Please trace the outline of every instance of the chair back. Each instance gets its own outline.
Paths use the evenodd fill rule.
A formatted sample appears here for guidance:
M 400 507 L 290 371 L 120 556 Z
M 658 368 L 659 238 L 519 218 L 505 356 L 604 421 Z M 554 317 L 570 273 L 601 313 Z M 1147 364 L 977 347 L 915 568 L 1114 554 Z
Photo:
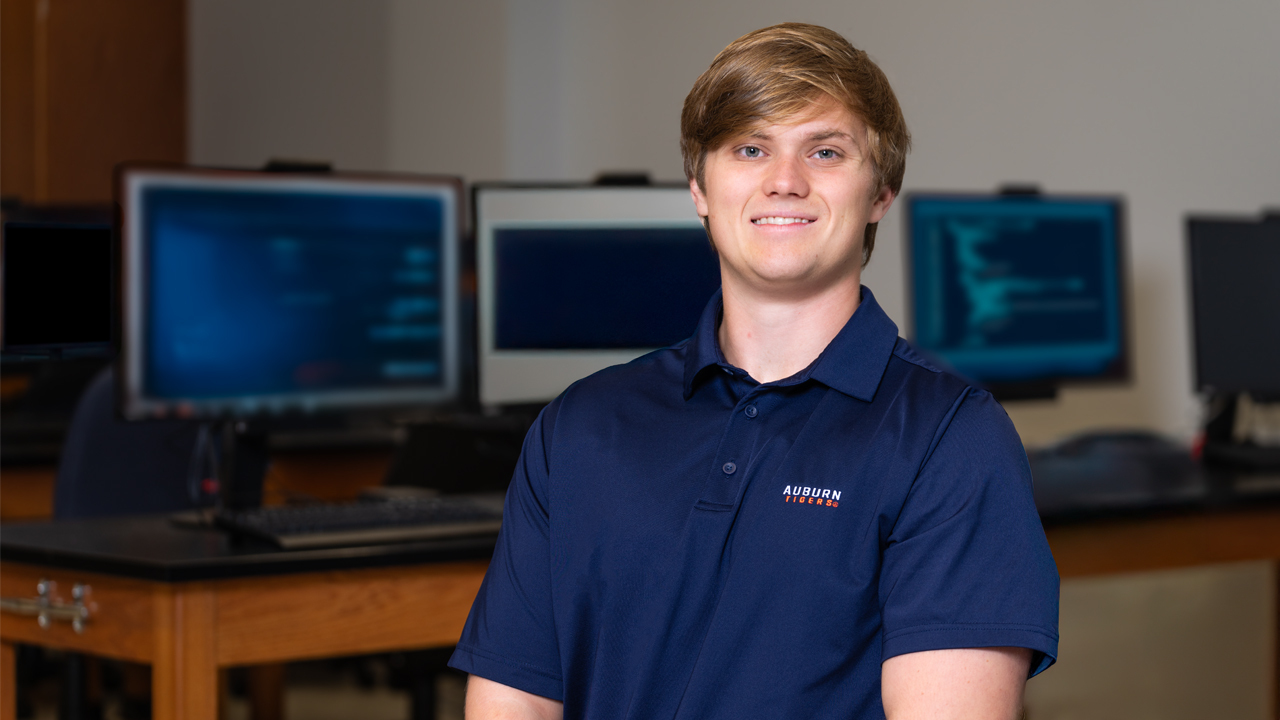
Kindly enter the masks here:
M 114 398 L 114 367 L 109 365 L 91 381 L 77 405 L 63 448 L 55 483 L 54 519 L 65 519 L 172 512 L 199 508 L 211 504 L 211 499 L 202 498 L 191 480 L 193 455 L 199 433 L 199 422 L 175 420 L 126 421 L 117 414 Z

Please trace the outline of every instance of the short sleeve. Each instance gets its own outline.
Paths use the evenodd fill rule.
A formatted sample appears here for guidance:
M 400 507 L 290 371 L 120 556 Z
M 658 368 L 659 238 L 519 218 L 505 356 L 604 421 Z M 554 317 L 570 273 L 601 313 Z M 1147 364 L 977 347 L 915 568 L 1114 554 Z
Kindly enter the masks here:
M 883 610 L 883 659 L 906 653 L 937 649 L 1012 646 L 1032 649 L 1032 676 L 1050 666 L 1057 656 L 1059 579 L 1034 503 L 1030 472 L 1023 447 L 1003 408 L 985 391 L 967 390 L 936 432 L 933 450 L 927 455 L 888 537 L 881 574 L 880 599 Z
M 547 698 L 563 700 L 563 681 L 554 621 L 550 574 L 550 521 L 548 503 L 549 460 L 547 450 L 550 444 L 557 402 L 544 409 L 528 433 L 505 500 L 503 520 L 495 552 L 449 665 L 459 670 Z

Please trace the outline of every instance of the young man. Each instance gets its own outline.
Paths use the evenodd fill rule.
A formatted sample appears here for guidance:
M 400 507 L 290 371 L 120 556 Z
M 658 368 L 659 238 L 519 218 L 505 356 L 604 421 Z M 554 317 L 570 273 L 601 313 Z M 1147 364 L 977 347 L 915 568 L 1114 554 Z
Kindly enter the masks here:
M 451 664 L 472 674 L 466 710 L 469 718 L 1016 718 L 1026 677 L 1050 665 L 1056 655 L 1058 578 L 1033 504 L 1027 463 L 1015 431 L 992 396 L 936 369 L 914 354 L 859 280 L 877 227 L 899 191 L 909 138 L 896 100 L 880 69 L 835 32 L 809 25 L 785 24 L 750 33 L 723 50 L 689 93 L 682 117 L 682 147 L 693 200 L 720 258 L 723 290 L 711 301 L 692 339 L 578 382 L 547 407 L 531 430 L 508 495 L 502 537 Z

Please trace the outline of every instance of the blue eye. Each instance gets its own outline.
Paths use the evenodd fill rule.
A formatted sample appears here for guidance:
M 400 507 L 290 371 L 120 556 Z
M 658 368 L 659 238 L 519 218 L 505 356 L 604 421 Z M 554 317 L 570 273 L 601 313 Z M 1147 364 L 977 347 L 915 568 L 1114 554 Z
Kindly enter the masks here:
M 760 148 L 752 146 L 747 146 L 749 147 L 744 147 L 741 151 L 744 156 L 752 158 L 759 157 L 761 153 Z
M 821 159 L 834 159 L 838 156 L 835 151 L 831 149 L 822 149 L 815 154 Z

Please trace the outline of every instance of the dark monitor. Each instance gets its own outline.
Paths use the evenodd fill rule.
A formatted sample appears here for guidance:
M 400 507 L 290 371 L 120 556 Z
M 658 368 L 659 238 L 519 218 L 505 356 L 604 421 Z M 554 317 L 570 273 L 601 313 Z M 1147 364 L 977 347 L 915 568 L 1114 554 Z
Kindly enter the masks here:
M 548 402 L 578 378 L 690 337 L 720 281 L 719 266 L 686 185 L 610 187 L 481 185 L 475 189 L 479 338 L 479 399 L 485 406 Z
M 6 216 L 3 227 L 3 329 L 3 353 L 6 359 L 37 358 L 109 357 L 111 351 L 113 306 L 112 223 L 109 209 L 42 208 L 20 210 Z
M 277 416 L 405 409 L 456 402 L 460 393 L 458 283 L 460 180 L 449 177 L 301 174 L 191 169 L 125 168 L 119 175 L 117 192 L 122 211 L 123 322 L 121 402 L 125 417 L 270 418 Z
M 911 324 L 915 346 L 952 366 L 959 373 L 992 389 L 1001 398 L 1051 397 L 1061 383 L 1128 379 L 1124 278 L 1123 205 L 1120 198 L 1043 195 L 977 195 L 922 193 L 906 197 L 906 240 Z
M 1196 386 L 1199 391 L 1223 395 L 1249 393 L 1263 399 L 1280 399 L 1280 215 L 1267 218 L 1189 217 L 1187 222 Z

